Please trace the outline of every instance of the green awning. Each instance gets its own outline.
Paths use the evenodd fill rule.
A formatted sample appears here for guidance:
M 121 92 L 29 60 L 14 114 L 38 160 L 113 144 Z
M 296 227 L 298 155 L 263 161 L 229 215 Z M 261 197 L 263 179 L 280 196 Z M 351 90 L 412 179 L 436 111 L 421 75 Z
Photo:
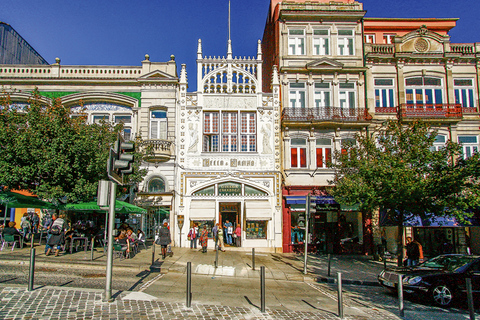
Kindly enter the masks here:
M 15 192 L 3 191 L 0 194 L 0 203 L 5 206 L 8 206 L 8 208 L 30 208 L 51 209 L 56 209 L 55 205 L 41 200 L 36 197 L 23 195 Z
M 96 201 L 90 201 L 92 202 L 75 203 L 71 203 L 63 205 L 60 209 L 70 211 L 108 211 L 108 209 L 103 209 L 98 206 Z M 147 213 L 147 210 L 129 203 L 117 200 L 116 199 L 115 208 L 115 213 L 136 214 L 143 214 Z

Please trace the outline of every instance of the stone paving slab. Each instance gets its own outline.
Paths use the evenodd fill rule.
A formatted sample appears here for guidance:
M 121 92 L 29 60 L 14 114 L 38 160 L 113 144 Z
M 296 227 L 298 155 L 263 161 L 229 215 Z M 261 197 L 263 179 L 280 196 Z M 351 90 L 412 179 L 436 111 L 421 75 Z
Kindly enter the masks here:
M 0 289 L 0 319 L 113 319 L 221 319 L 243 320 L 250 319 L 268 320 L 295 319 L 340 319 L 330 312 L 304 312 L 266 308 L 266 312 L 262 313 L 258 308 L 233 307 L 218 305 L 205 305 L 192 303 L 189 309 L 185 303 L 163 302 L 159 300 L 153 300 L 148 297 L 144 300 L 140 299 L 127 299 L 129 293 L 120 293 L 112 303 L 102 301 L 102 290 L 71 289 L 52 287 L 45 287 L 29 292 L 23 287 L 5 287 Z M 373 311 L 366 317 L 355 317 L 347 316 L 343 319 L 400 319 L 389 313 L 378 311 Z

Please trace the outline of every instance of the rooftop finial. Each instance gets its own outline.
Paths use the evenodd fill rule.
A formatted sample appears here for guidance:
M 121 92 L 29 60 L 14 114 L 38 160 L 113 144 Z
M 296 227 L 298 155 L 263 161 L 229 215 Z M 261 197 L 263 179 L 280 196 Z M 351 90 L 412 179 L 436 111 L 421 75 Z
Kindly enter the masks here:
M 227 59 L 232 59 L 232 49 L 231 40 L 228 40 L 227 56 Z
M 201 39 L 198 39 L 197 57 L 197 59 L 202 59 L 202 43 Z
M 186 64 L 181 64 L 181 68 L 180 81 L 181 84 L 185 84 L 187 83 L 187 79 Z

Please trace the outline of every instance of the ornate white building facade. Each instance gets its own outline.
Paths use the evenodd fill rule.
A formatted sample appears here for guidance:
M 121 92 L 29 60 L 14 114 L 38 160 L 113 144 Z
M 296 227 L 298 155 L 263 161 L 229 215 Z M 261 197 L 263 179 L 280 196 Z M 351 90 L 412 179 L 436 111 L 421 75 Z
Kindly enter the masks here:
M 280 148 L 280 100 L 278 76 L 276 70 L 273 74 L 272 93 L 266 94 L 262 93 L 262 57 L 260 40 L 256 58 L 233 58 L 231 43 L 229 39 L 226 57 L 203 57 L 201 40 L 199 40 L 197 54 L 197 92 L 187 94 L 187 83 L 186 66 L 182 65 L 180 80 L 180 92 L 176 150 L 178 164 L 176 205 L 178 209 L 176 218 L 184 219 L 185 225 L 181 230 L 175 222 L 174 238 L 182 247 L 191 245 L 186 241 L 189 228 L 194 223 L 201 225 L 207 224 L 211 237 L 211 229 L 216 222 L 222 225 L 228 220 L 233 223 L 234 229 L 238 224 L 241 228 L 241 247 L 267 248 L 272 251 L 281 247 L 282 236 L 281 205 Z M 208 246 L 215 245 L 212 240 Z

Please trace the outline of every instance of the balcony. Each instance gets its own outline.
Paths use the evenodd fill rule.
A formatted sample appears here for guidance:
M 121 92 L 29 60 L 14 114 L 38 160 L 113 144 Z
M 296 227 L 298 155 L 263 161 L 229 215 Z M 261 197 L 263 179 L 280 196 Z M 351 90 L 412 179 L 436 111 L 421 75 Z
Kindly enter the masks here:
M 386 108 L 376 107 L 375 110 L 376 114 L 395 114 L 402 120 L 414 119 L 433 120 L 446 120 L 457 121 L 462 119 L 464 109 L 473 109 L 467 113 L 475 113 L 477 108 L 464 108 L 459 104 L 402 104 L 399 106 Z
M 330 107 L 308 108 L 294 108 L 290 107 L 288 108 L 284 108 L 282 118 L 284 122 L 321 122 L 344 123 L 353 123 L 370 121 L 372 118 L 365 108 L 350 108 Z
M 146 140 L 139 143 L 141 151 L 144 155 L 144 161 L 155 163 L 168 161 L 174 156 L 173 143 L 172 141 L 159 139 L 152 139 L 150 140 Z

